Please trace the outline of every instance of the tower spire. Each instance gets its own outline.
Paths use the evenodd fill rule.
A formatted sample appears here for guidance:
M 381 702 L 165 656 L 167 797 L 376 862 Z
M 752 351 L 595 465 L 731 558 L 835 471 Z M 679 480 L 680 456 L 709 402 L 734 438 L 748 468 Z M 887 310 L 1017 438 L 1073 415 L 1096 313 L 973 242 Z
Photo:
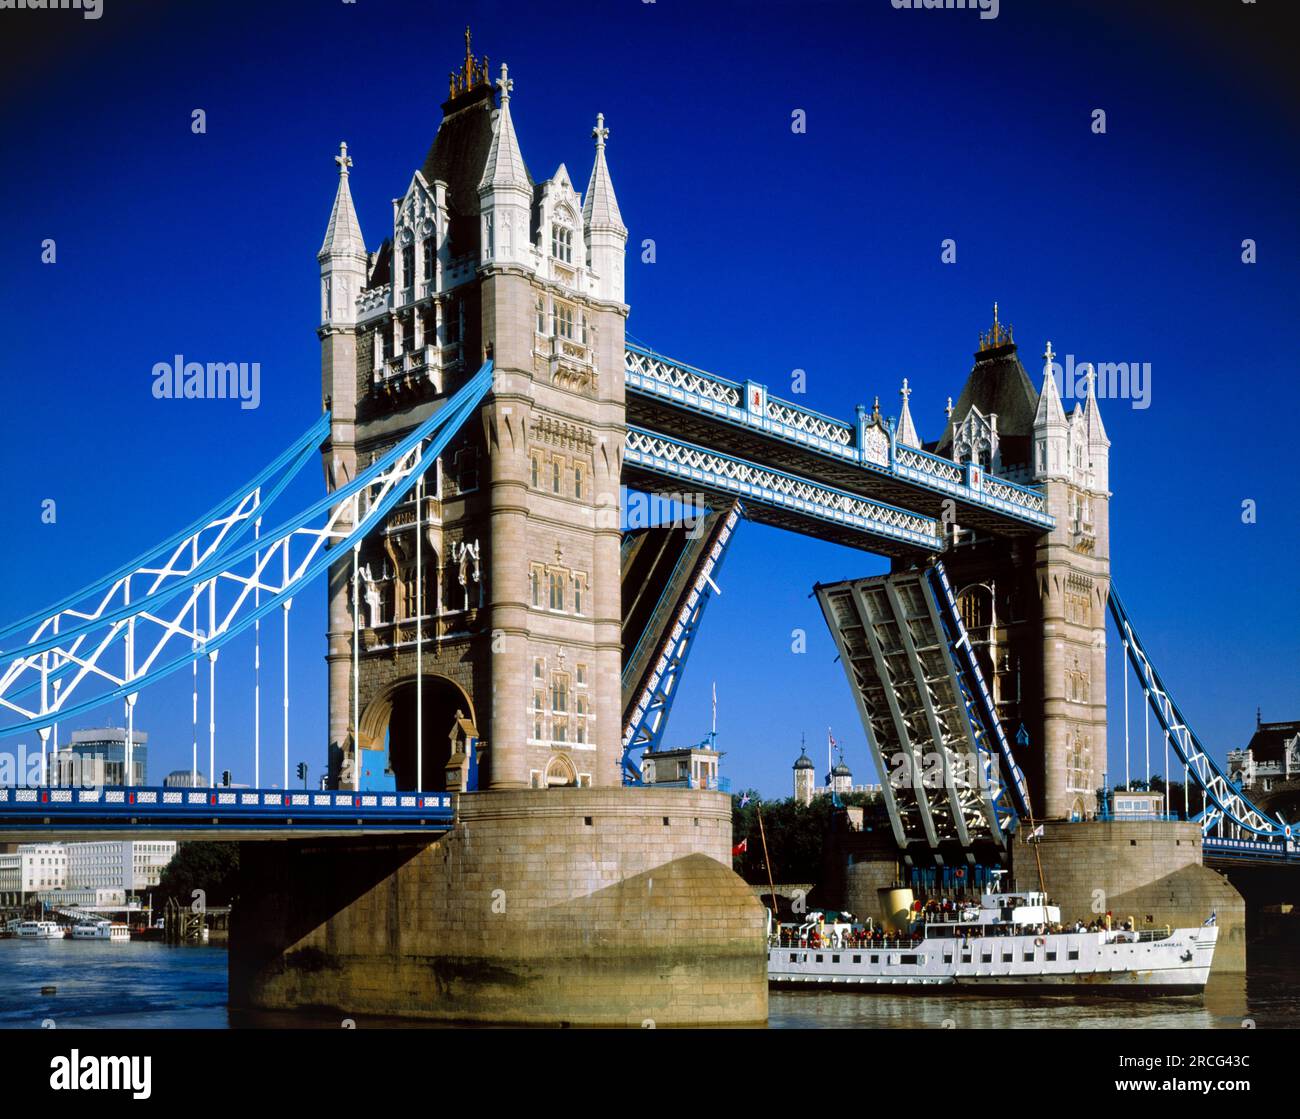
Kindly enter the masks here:
M 595 141 L 596 155 L 584 198 L 583 211 L 584 225 L 590 228 L 606 228 L 626 233 L 610 176 L 605 156 L 606 142 L 611 131 L 605 126 L 603 113 L 598 113 L 596 123 L 591 135 Z
M 623 222 L 606 160 L 605 150 L 609 133 L 603 113 L 598 113 L 591 135 L 595 143 L 595 158 L 583 201 L 582 212 L 585 240 L 589 250 L 590 266 L 596 278 L 598 295 L 603 299 L 621 303 L 624 297 L 624 260 L 628 231 Z
M 318 256 L 322 261 L 328 257 L 354 256 L 358 254 L 364 258 L 365 246 L 349 187 L 349 170 L 353 162 L 348 153 L 346 141 L 339 145 L 339 154 L 333 158 L 339 169 L 339 182 L 324 241 Z
M 896 437 L 896 443 L 919 449 L 921 445 L 921 441 L 910 412 L 909 399 L 912 392 L 907 378 L 903 378 L 900 394 L 902 404 Z
M 501 94 L 501 103 L 493 136 L 479 186 L 480 192 L 493 189 L 512 188 L 525 191 L 531 200 L 532 187 L 522 155 L 511 115 L 510 103 L 514 82 L 509 76 L 507 64 L 502 63 L 496 84 Z

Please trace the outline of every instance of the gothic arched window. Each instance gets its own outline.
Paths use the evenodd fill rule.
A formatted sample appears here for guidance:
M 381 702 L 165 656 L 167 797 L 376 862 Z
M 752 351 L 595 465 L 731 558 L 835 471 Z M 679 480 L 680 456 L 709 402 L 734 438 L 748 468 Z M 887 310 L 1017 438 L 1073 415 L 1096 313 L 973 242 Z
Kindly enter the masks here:
M 553 220 L 551 229 L 552 241 L 551 255 L 555 259 L 567 264 L 572 262 L 572 245 L 573 233 L 569 227 Z

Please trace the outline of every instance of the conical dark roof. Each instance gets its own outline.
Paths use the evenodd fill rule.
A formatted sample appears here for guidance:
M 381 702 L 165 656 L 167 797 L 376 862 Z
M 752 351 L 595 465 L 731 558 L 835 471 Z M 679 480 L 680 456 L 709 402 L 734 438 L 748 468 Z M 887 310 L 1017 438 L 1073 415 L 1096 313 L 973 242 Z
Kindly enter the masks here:
M 955 406 L 952 416 L 935 448 L 935 453 L 946 456 L 951 453 L 954 423 L 960 424 L 973 406 L 983 415 L 996 414 L 1003 463 L 1007 465 L 1028 462 L 1032 441 L 1033 425 L 1038 402 L 1038 393 L 1018 357 L 1015 343 L 1009 342 L 999 346 L 976 351 L 974 364 Z
M 461 256 L 479 250 L 479 201 L 478 190 L 493 138 L 492 116 L 495 103 L 492 87 L 484 85 L 458 95 L 443 104 L 444 117 L 421 168 L 424 179 L 431 187 L 436 180 L 446 182 L 453 256 Z

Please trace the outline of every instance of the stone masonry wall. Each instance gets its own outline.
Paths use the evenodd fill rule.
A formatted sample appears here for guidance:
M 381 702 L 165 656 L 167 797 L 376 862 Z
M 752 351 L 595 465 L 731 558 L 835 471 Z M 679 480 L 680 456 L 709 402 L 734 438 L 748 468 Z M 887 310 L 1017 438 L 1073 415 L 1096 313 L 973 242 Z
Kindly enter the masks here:
M 459 824 L 434 843 L 383 838 L 248 845 L 239 919 L 231 933 L 231 1005 L 268 1008 L 331 1007 L 345 1014 L 392 1014 L 435 1019 L 529 1024 L 656 1025 L 751 1024 L 767 1020 L 764 908 L 729 867 L 731 838 L 730 800 L 723 794 L 696 791 L 606 788 L 483 792 L 460 797 Z
M 1119 822 L 1096 821 L 1085 823 L 1046 822 L 1043 839 L 1034 845 L 1014 840 L 1011 871 L 1019 888 L 1034 888 L 1039 881 L 1034 848 L 1042 862 L 1044 884 L 1066 921 L 1085 920 L 1110 910 L 1118 922 L 1132 916 L 1141 928 L 1150 914 L 1153 926 L 1198 927 L 1214 911 L 1221 931 L 1213 966 L 1215 971 L 1240 971 L 1245 969 L 1245 908 L 1243 898 L 1223 876 L 1201 864 L 1201 833 L 1197 824 L 1148 821 Z

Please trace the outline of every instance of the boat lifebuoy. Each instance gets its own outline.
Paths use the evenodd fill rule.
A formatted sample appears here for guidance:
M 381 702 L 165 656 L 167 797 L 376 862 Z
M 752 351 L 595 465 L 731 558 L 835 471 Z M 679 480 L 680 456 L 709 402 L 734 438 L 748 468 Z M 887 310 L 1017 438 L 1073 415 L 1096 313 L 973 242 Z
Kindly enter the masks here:
M 1044 946 L 1046 942 L 1044 937 L 1037 937 L 1034 942 L 1036 946 Z

